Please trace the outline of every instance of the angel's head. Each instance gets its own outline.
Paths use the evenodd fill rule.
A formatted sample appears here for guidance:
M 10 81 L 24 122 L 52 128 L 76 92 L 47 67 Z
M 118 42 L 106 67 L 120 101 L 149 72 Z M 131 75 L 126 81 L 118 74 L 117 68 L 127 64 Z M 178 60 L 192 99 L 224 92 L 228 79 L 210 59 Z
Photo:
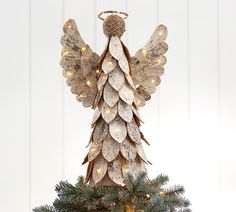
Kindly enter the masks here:
M 103 24 L 103 29 L 104 33 L 107 37 L 116 36 L 121 37 L 125 31 L 125 23 L 124 19 L 127 18 L 128 14 L 122 12 L 112 11 L 106 11 L 101 13 L 100 13 L 98 17 L 104 21 Z

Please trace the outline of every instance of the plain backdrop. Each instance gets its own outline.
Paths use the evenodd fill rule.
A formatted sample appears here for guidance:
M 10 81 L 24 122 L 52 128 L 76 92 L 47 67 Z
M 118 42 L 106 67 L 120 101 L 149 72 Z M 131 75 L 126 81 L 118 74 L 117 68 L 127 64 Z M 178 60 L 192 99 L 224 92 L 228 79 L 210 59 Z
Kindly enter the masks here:
M 129 12 L 129 16 L 126 22 L 126 32 L 122 39 L 133 54 L 146 43 L 157 25 L 161 23 L 168 27 L 169 33 L 167 41 L 169 45 L 168 61 L 161 85 L 141 112 L 145 124 L 141 128 L 152 146 L 145 146 L 146 154 L 153 165 L 148 167 L 150 179 L 161 173 L 169 175 L 171 184 L 183 184 L 186 189 L 186 196 L 191 200 L 193 212 L 216 212 L 235 211 L 236 187 L 236 77 L 236 61 L 235 57 L 236 41 L 236 1 L 231 0 L 84 0 L 1 0 L 0 13 L 0 75 L 0 212 L 30 212 L 33 207 L 52 202 L 56 196 L 53 186 L 61 180 L 66 180 L 75 183 L 78 176 L 85 174 L 86 168 L 81 163 L 88 150 L 86 146 L 91 132 L 90 123 L 94 111 L 82 107 L 76 100 L 65 83 L 59 63 L 60 57 L 60 41 L 63 23 L 70 18 L 75 19 L 82 36 L 95 52 L 101 54 L 107 41 L 102 31 L 102 21 L 97 18 L 98 12 L 109 9 Z

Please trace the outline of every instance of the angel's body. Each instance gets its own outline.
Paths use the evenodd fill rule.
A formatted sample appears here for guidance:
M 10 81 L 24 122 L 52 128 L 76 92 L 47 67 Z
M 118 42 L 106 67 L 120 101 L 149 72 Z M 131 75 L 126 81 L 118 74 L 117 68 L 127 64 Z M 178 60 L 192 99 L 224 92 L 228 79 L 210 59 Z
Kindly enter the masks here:
M 140 172 L 146 172 L 146 166 L 149 162 L 146 157 L 142 145 L 143 141 L 147 142 L 139 128 L 141 120 L 138 111 L 139 107 L 144 106 L 145 102 L 150 99 L 150 94 L 155 93 L 155 87 L 161 82 L 159 77 L 164 71 L 163 66 L 167 60 L 163 55 L 167 50 L 167 45 L 163 42 L 166 37 L 166 29 L 162 24 L 157 28 L 147 45 L 136 53 L 135 57 L 131 58 L 127 49 L 120 39 L 125 30 L 124 21 L 122 17 L 116 14 L 110 14 L 104 21 L 104 32 L 108 38 L 108 45 L 101 57 L 91 51 L 90 47 L 84 43 L 73 20 L 69 20 L 64 27 L 65 34 L 62 38 L 63 51 L 61 64 L 64 69 L 64 75 L 68 78 L 67 82 L 73 93 L 77 94 L 77 99 L 83 102 L 84 106 L 88 107 L 92 106 L 95 111 L 92 122 L 93 130 L 89 144 L 90 146 L 89 151 L 83 163 L 89 162 L 86 178 L 86 183 L 101 185 L 124 185 L 126 173 L 130 173 L 135 177 Z

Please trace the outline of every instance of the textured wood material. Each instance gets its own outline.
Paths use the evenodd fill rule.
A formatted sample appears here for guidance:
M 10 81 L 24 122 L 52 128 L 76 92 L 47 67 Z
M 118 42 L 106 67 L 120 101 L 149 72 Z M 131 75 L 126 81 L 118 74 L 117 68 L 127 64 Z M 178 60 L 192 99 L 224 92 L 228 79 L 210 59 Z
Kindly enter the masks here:
M 120 148 L 120 144 L 111 137 L 112 136 L 107 136 L 105 140 L 103 142 L 102 153 L 105 159 L 109 162 L 113 161 L 118 155 L 119 153 Z
M 144 107 L 146 103 L 145 98 L 142 97 L 142 96 L 137 93 L 135 93 L 134 96 L 134 103 L 136 106 L 137 107 Z
M 118 64 L 119 62 L 119 65 L 123 71 L 124 73 L 128 75 L 129 73 L 129 65 L 126 57 L 124 53 L 123 52 L 123 56 L 120 58 Z
M 89 162 L 86 180 L 92 184 L 107 185 L 121 185 L 128 170 L 135 176 L 141 171 L 146 171 L 145 166 L 142 162 L 148 163 L 147 159 L 141 144 L 141 139 L 146 140 L 139 130 L 139 126 L 141 125 L 140 118 L 137 108 L 145 105 L 160 83 L 160 77 L 163 73 L 166 60 L 165 54 L 168 49 L 167 45 L 164 41 L 167 35 L 167 30 L 162 24 L 156 29 L 146 46 L 138 51 L 134 57 L 130 58 L 128 51 L 121 43 L 119 36 L 108 34 L 117 28 L 114 25 L 116 18 L 112 19 L 114 29 L 109 29 L 108 19 L 104 21 L 104 26 L 109 37 L 108 45 L 100 59 L 82 39 L 73 20 L 69 20 L 64 27 L 65 34 L 61 40 L 63 47 L 61 64 L 64 69 L 63 75 L 67 78 L 67 83 L 71 88 L 72 93 L 77 94 L 77 99 L 82 102 L 85 107 L 93 106 L 94 114 L 92 121 L 93 132 L 89 144 L 91 145 L 88 154 L 85 158 L 84 163 Z M 131 64 L 128 63 L 131 59 Z
M 101 90 L 106 82 L 108 78 L 108 75 L 103 72 L 102 72 L 98 80 L 98 85 L 97 83 L 98 90 Z
M 110 178 L 114 182 L 119 185 L 120 184 L 122 184 L 124 180 L 122 170 L 122 160 L 118 158 L 118 159 L 115 160 L 110 163 L 109 162 L 108 169 L 108 174 Z
M 123 120 L 127 122 L 131 122 L 133 118 L 133 113 L 132 109 L 130 105 L 126 103 L 121 100 L 119 100 L 118 105 L 118 111 L 119 115 Z
M 120 143 L 123 142 L 126 137 L 127 133 L 127 129 L 126 126 L 125 121 L 123 121 L 118 115 L 109 125 L 109 130 L 110 134 L 116 141 Z
M 97 157 L 101 150 L 103 146 L 103 145 L 102 141 L 98 141 L 100 142 L 92 142 L 89 150 L 88 157 L 88 161 L 92 161 L 93 160 Z
M 167 28 L 163 25 L 159 25 L 155 30 L 147 44 L 145 45 L 145 49 L 149 50 L 150 49 L 156 48 L 157 45 L 158 47 L 158 44 L 164 41 L 167 37 Z
M 96 159 L 95 159 L 92 173 L 93 179 L 95 183 L 95 184 L 102 180 L 105 175 L 107 171 L 107 162 L 102 155 L 101 153 Z
M 116 90 L 118 91 L 123 87 L 125 82 L 125 78 L 123 73 L 119 66 L 117 66 L 109 75 L 109 82 L 112 87 Z
M 97 121 L 101 114 L 101 112 L 99 108 L 97 106 L 94 112 L 93 118 L 91 124 L 92 125 Z
M 141 137 L 140 133 L 139 128 L 133 118 L 132 122 L 128 123 L 127 124 L 127 128 L 128 134 L 131 139 L 132 140 L 136 143 L 140 143 L 141 141 Z
M 131 88 L 126 84 L 120 89 L 119 94 L 120 98 L 125 102 L 130 105 L 133 103 L 134 99 L 134 94 Z
M 62 50 L 61 54 L 62 58 L 60 63 L 63 68 L 63 74 L 68 80 L 68 84 L 71 88 L 72 93 L 77 95 L 77 100 L 82 103 L 84 107 L 92 107 L 97 91 L 97 81 L 95 72 L 97 64 L 99 57 L 96 53 L 93 53 L 91 49 L 83 40 L 78 30 L 74 20 L 70 18 L 65 24 L 63 28 L 65 34 L 61 37 Z M 87 85 L 82 85 L 85 83 Z
M 143 172 L 147 172 L 145 164 L 139 157 L 135 157 L 137 158 L 132 162 L 124 160 L 122 162 L 122 168 L 123 176 L 127 176 L 127 174 L 131 174 L 135 178 L 137 177 L 139 173 Z
M 98 106 L 99 102 L 100 101 L 103 94 L 104 89 L 100 89 L 100 91 L 99 89 L 95 97 L 94 101 L 93 108 L 96 108 Z
M 111 107 L 116 106 L 114 105 L 118 102 L 119 98 L 119 95 L 117 91 L 113 88 L 112 87 L 109 83 L 106 83 L 104 90 L 103 97 L 106 103 Z
M 123 51 L 122 45 L 118 37 L 112 37 L 109 44 L 107 53 L 102 63 L 102 69 L 99 73 L 97 84 L 98 93 L 96 95 L 94 103 L 95 112 L 92 123 L 92 127 L 94 127 L 91 146 L 90 147 L 88 155 L 85 159 L 85 162 L 89 161 L 93 162 L 93 166 L 89 162 L 88 173 L 90 173 L 92 168 L 92 175 L 88 175 L 91 179 L 89 180 L 91 184 L 104 185 L 123 185 L 124 178 L 128 171 L 132 171 L 135 177 L 141 171 L 147 171 L 142 161 L 148 162 L 140 142 L 141 142 L 141 134 L 139 130 L 140 122 L 140 117 L 136 108 L 140 106 L 141 99 L 145 103 L 138 91 L 133 82 L 133 78 L 128 74 L 130 73 L 128 61 Z M 144 73 L 136 78 L 144 80 L 148 87 L 148 91 L 153 88 L 155 88 L 153 81 L 146 81 L 146 75 Z M 135 98 L 135 94 L 139 96 L 139 99 Z M 146 91 L 145 91 L 148 95 L 150 94 Z
M 131 66 L 132 68 L 132 77 L 135 83 L 135 86 L 137 90 L 135 97 L 135 102 L 136 106 L 141 107 L 145 105 L 145 101 L 150 100 L 151 94 L 155 93 L 157 86 L 161 83 L 160 77 L 164 72 L 163 66 L 166 64 L 167 60 L 164 55 L 168 49 L 168 45 L 164 42 L 167 36 L 167 28 L 163 25 L 159 25 L 154 32 L 147 44 L 141 49 L 136 52 L 135 57 L 132 58 Z
M 108 132 L 108 126 L 105 121 L 101 118 L 96 122 L 96 124 L 93 135 L 93 141 L 97 142 L 101 142 L 106 136 Z
M 104 120 L 108 123 L 109 123 L 116 117 L 117 111 L 117 105 L 116 105 L 112 107 L 111 107 L 105 102 L 104 101 L 102 108 L 102 116 Z
M 132 142 L 128 136 L 121 144 L 120 146 L 120 150 L 124 158 L 125 158 L 129 161 L 134 160 L 136 157 L 137 153 L 135 143 L 133 141 Z
M 125 75 L 125 77 L 130 86 L 135 90 L 136 90 L 136 88 L 133 81 L 132 77 L 129 75 Z
M 113 57 L 118 60 L 122 58 L 121 57 L 123 56 L 123 48 L 120 40 L 119 37 L 115 36 L 112 36 L 110 40 L 109 49 L 110 52 Z
M 148 163 L 148 161 L 143 148 L 141 143 L 137 144 L 136 142 L 136 149 L 138 154 L 142 160 L 146 163 Z
M 136 115 L 139 120 L 143 122 L 141 119 L 141 117 L 138 111 L 135 106 L 132 106 L 133 113 Z
M 109 52 L 106 54 L 106 56 L 102 64 L 102 69 L 106 75 L 107 74 L 110 73 L 116 66 L 117 62 L 116 61 Z

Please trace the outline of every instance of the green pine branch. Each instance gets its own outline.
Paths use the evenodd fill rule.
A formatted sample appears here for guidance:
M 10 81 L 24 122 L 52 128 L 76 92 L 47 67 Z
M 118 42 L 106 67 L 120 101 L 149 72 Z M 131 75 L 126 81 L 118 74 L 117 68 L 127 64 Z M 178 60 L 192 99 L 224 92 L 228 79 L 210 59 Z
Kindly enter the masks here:
M 45 205 L 46 206 L 42 206 L 37 208 L 32 211 L 36 212 L 58 212 L 53 208 L 55 207 L 51 206 Z
M 57 197 L 52 206 L 45 205 L 34 209 L 33 212 L 84 212 L 89 211 L 104 212 L 109 211 L 116 212 L 120 211 L 125 212 L 127 205 L 132 205 L 135 209 L 135 211 L 142 210 L 146 212 L 190 212 L 189 205 L 190 207 L 190 202 L 183 196 L 185 187 L 178 185 L 166 188 L 162 188 L 169 180 L 168 176 L 164 175 L 158 175 L 155 179 L 151 180 L 148 179 L 146 173 L 141 173 L 135 178 L 131 175 L 127 175 L 124 187 L 118 186 L 97 186 L 84 184 L 84 177 L 80 176 L 75 186 L 65 181 L 60 182 L 56 187 Z

